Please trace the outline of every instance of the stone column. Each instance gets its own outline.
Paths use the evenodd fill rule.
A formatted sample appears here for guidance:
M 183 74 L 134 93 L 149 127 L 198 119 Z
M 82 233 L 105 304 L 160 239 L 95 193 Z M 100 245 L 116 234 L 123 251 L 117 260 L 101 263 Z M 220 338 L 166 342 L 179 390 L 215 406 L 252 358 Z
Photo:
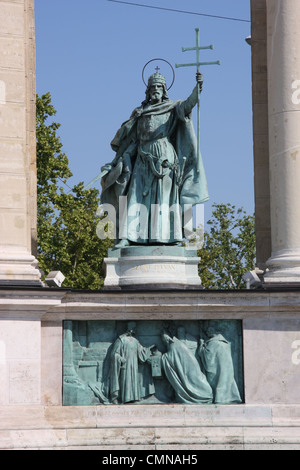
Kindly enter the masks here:
M 34 25 L 34 0 L 0 0 L 0 285 L 41 285 L 40 273 L 36 267 L 37 263 L 34 256 L 36 235 L 36 184 L 35 90 L 35 48 Z
M 300 106 L 293 98 L 295 80 L 300 80 L 300 30 L 299 26 L 300 10 L 300 0 L 267 0 L 268 53 L 268 89 L 269 111 L 269 151 L 272 248 L 272 254 L 267 263 L 269 270 L 265 276 L 265 284 L 293 285 L 300 284 Z
M 268 90 L 267 67 L 267 25 L 266 0 L 251 0 L 251 40 L 252 62 L 252 82 L 253 116 L 253 142 L 254 164 L 255 210 L 256 242 L 256 265 L 263 273 L 266 268 L 266 263 L 271 255 L 271 234 L 270 211 L 269 157 L 269 137 L 268 114 Z

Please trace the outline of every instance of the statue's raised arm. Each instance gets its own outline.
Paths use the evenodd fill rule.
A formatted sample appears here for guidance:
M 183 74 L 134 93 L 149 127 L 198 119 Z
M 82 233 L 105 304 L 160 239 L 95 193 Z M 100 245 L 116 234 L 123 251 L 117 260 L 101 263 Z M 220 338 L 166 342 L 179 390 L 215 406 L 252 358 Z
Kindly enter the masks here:
M 185 115 L 187 115 L 191 113 L 194 107 L 198 104 L 200 92 L 201 94 L 203 87 L 203 76 L 200 72 L 196 72 L 196 81 L 197 83 L 193 90 L 191 94 L 184 103 L 185 111 Z

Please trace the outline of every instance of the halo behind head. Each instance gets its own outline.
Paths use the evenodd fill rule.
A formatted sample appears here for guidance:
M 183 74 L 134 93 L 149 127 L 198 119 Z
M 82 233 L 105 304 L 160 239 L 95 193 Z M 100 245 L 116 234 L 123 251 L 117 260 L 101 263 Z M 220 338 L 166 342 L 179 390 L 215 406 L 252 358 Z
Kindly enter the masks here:
M 167 90 L 170 90 L 174 83 L 175 79 L 175 73 L 174 69 L 170 63 L 164 59 L 158 58 L 154 59 L 153 59 L 146 63 L 143 69 L 142 74 L 142 78 L 144 83 L 146 87 L 150 85 L 149 84 L 153 84 L 152 81 L 157 80 L 157 83 L 163 84 L 165 85 Z M 155 61 L 162 61 L 168 64 L 172 70 L 173 77 L 171 85 L 167 88 L 166 82 L 166 78 L 161 74 L 158 71 L 154 74 L 150 76 L 148 80 L 148 84 L 146 82 L 144 76 L 145 70 L 148 65 Z

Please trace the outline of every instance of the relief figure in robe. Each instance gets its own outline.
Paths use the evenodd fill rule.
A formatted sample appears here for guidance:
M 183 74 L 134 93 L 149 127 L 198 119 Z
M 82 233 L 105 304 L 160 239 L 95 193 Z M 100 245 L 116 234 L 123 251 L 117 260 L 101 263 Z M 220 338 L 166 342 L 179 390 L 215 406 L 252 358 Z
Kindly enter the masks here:
M 108 376 L 106 386 L 105 395 L 108 396 L 113 404 L 135 402 L 155 393 L 155 389 L 151 373 L 150 364 L 147 363 L 151 356 L 151 350 L 156 346 L 143 347 L 135 336 L 135 330 L 136 326 L 135 322 L 129 322 L 127 331 L 118 337 L 114 343 L 110 355 L 110 363 Z M 145 366 L 141 368 L 144 363 Z
M 215 327 L 208 325 L 204 326 L 204 330 L 207 340 L 201 339 L 198 353 L 200 357 L 201 363 L 206 374 L 209 383 L 213 389 L 214 397 L 214 403 L 219 404 L 241 403 L 242 401 L 238 387 L 235 379 L 233 362 L 232 358 L 231 345 L 219 331 Z
M 167 350 L 162 356 L 162 362 L 164 371 L 167 379 L 173 388 L 174 390 L 177 403 L 196 404 L 201 404 L 212 403 L 213 397 L 212 390 L 205 376 L 202 372 L 198 362 L 195 356 L 185 344 L 174 336 L 173 339 L 166 331 L 162 335 L 162 340 L 167 349 Z

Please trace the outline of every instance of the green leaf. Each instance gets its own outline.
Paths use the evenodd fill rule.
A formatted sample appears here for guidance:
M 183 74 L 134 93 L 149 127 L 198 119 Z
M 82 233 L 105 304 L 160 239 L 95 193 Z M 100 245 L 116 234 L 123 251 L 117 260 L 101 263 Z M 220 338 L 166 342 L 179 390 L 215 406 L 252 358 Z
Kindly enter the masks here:
M 201 259 L 199 266 L 199 274 L 201 278 L 203 286 L 208 289 L 240 289 L 246 287 L 242 278 L 247 271 L 255 269 L 256 251 L 255 224 L 255 220 L 254 216 L 247 215 L 243 208 L 237 208 L 229 203 L 227 204 L 213 204 L 212 218 L 207 223 L 210 229 L 209 232 L 204 232 L 204 244 L 197 254 Z

